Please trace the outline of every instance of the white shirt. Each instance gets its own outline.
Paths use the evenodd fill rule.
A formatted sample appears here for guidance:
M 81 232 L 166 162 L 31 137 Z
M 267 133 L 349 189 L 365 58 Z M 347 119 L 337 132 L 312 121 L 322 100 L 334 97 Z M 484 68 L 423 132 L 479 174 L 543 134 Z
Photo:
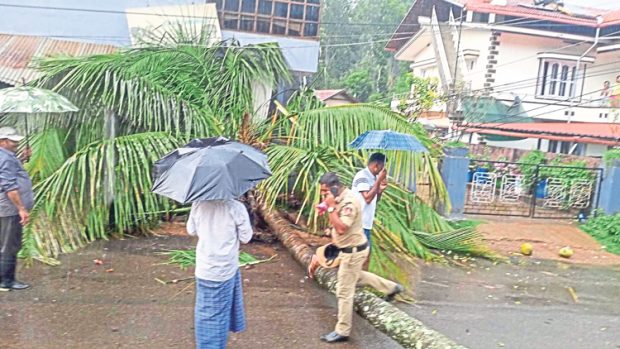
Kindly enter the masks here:
M 195 276 L 201 279 L 213 281 L 226 281 L 233 277 L 239 267 L 239 249 L 240 243 L 248 243 L 251 239 L 253 232 L 248 212 L 241 202 L 234 200 L 219 200 L 215 201 L 206 201 L 193 203 L 187 225 L 187 232 L 193 236 L 198 236 L 199 240 L 196 249 L 196 263 Z
M 355 192 L 359 199 L 362 210 L 362 225 L 363 229 L 372 230 L 376 208 L 377 196 L 376 194 L 371 203 L 367 203 L 361 192 L 366 192 L 371 190 L 376 181 L 376 176 L 372 174 L 367 167 L 357 172 L 352 183 L 352 190 Z

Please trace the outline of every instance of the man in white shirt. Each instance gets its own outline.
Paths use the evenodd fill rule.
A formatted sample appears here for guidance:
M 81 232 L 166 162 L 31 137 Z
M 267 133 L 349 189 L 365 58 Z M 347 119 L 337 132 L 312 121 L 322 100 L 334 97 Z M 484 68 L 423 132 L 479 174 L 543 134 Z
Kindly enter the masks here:
M 385 155 L 381 153 L 373 153 L 369 159 L 367 167 L 359 171 L 355 176 L 352 183 L 352 190 L 356 192 L 362 208 L 362 226 L 370 246 L 371 244 L 371 232 L 375 215 L 377 202 L 387 186 L 387 174 L 385 168 L 385 164 L 387 160 Z
M 201 349 L 225 349 L 229 331 L 238 332 L 245 330 L 246 325 L 243 304 L 242 284 L 239 268 L 239 249 L 240 243 L 247 243 L 251 240 L 253 233 L 247 208 L 241 202 L 234 200 L 216 200 L 193 203 L 187 225 L 188 234 L 199 238 L 196 250 L 196 287 L 195 326 L 196 348 Z

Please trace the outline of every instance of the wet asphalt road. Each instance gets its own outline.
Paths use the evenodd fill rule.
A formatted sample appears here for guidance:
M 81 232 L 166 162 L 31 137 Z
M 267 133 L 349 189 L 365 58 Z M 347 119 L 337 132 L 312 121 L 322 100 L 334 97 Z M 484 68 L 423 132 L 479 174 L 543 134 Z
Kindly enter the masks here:
M 99 241 L 78 252 L 61 257 L 62 266 L 52 267 L 37 263 L 31 268 L 21 268 L 19 276 L 22 280 L 33 283 L 34 288 L 19 292 L 0 292 L 0 349 L 34 349 L 129 348 L 133 349 L 194 348 L 193 319 L 194 291 L 193 281 L 184 281 L 176 284 L 162 285 L 154 279 L 169 280 L 191 277 L 194 272 L 169 265 L 161 265 L 167 258 L 156 253 L 163 250 L 189 248 L 196 242 L 187 237 L 152 237 L 148 238 L 129 238 L 125 240 Z M 319 336 L 333 330 L 336 320 L 336 298 L 303 277 L 305 272 L 280 245 L 250 244 L 242 248 L 262 259 L 278 254 L 273 261 L 242 270 L 248 328 L 246 332 L 230 335 L 228 347 L 236 349 L 325 349 L 335 347 L 319 341 Z M 351 342 L 337 345 L 337 349 L 396 349 L 401 347 L 355 314 Z M 102 259 L 103 265 L 94 264 L 94 259 Z
M 193 308 L 193 286 L 187 283 L 164 286 L 155 281 L 155 277 L 165 280 L 191 276 L 191 271 L 183 271 L 175 266 L 158 265 L 166 258 L 156 255 L 155 251 L 192 246 L 192 239 L 176 238 L 145 238 L 99 242 L 77 253 L 64 256 L 60 267 L 50 267 L 38 264 L 21 272 L 21 278 L 34 283 L 35 288 L 21 293 L 0 294 L 0 348 L 193 348 L 192 314 Z M 460 261 L 466 268 L 435 264 L 422 266 L 415 287 L 416 305 L 398 304 L 400 308 L 459 343 L 474 349 L 499 348 L 530 348 L 595 349 L 620 348 L 620 267 L 586 267 L 546 261 L 542 262 L 523 258 L 508 264 L 496 264 L 482 260 Z M 335 322 L 336 298 L 303 279 L 304 272 L 280 246 L 250 244 L 249 251 L 263 258 L 278 253 L 278 260 L 243 271 L 249 323 L 248 332 L 231 336 L 230 348 L 274 349 L 283 348 L 344 348 L 392 349 L 400 346 L 355 316 L 352 342 L 331 347 L 318 341 L 318 336 L 332 329 Z M 106 262 L 101 267 L 92 263 L 97 257 Z M 568 290 L 570 286 L 575 292 L 577 303 Z
M 423 266 L 415 291 L 416 305 L 400 304 L 400 308 L 461 344 L 473 349 L 510 348 L 530 348 L 595 349 L 620 348 L 620 266 L 610 267 L 595 267 L 568 265 L 564 263 L 532 260 L 524 257 L 513 257 L 510 263 L 494 264 L 488 261 L 475 260 L 464 262 L 468 267 L 458 267 L 433 264 Z M 569 289 L 574 290 L 575 300 Z

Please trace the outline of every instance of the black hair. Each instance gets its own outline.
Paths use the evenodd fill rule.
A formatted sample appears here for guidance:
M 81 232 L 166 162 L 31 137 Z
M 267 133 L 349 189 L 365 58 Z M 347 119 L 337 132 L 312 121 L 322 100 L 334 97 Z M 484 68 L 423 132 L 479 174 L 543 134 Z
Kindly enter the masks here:
M 373 153 L 370 157 L 368 163 L 368 164 L 375 163 L 385 164 L 387 161 L 385 154 L 381 153 Z
M 327 172 L 320 178 L 319 183 L 322 184 L 326 185 L 330 187 L 336 186 L 340 187 L 341 183 L 339 178 L 336 173 L 332 172 Z

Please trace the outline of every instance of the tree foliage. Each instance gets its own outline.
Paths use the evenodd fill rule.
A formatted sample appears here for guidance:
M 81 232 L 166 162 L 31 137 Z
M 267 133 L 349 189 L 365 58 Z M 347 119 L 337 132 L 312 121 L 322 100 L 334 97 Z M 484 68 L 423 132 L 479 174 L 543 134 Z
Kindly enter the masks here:
M 432 152 L 428 154 L 389 153 L 392 184 L 382 199 L 373 267 L 387 272 L 392 266 L 392 253 L 429 258 L 433 256 L 429 248 L 453 248 L 457 250 L 480 252 L 478 236 L 470 230 L 463 231 L 452 228 L 430 207 L 407 189 L 416 179 L 431 182 L 432 201 L 444 202 L 448 196 L 437 170 L 435 157 L 440 150 L 419 125 L 410 123 L 392 111 L 372 105 L 325 107 L 305 88 L 297 92 L 288 109 L 283 106 L 268 120 L 251 120 L 254 104 L 252 87 L 255 82 L 271 84 L 288 78 L 288 71 L 278 45 L 269 44 L 241 47 L 225 42 L 206 45 L 202 42 L 173 44 L 140 47 L 111 54 L 76 58 L 51 58 L 40 62 L 40 68 L 44 74 L 38 85 L 58 91 L 77 103 L 81 111 L 65 116 L 48 116 L 38 128 L 41 132 L 36 136 L 31 170 L 36 179 L 37 206 L 26 235 L 25 253 L 43 259 L 72 251 L 91 241 L 132 230 L 144 230 L 178 208 L 174 203 L 151 193 L 152 180 L 150 172 L 153 162 L 167 152 L 193 138 L 223 135 L 264 149 L 268 154 L 274 175 L 259 188 L 259 196 L 272 207 L 291 192 L 304 202 L 301 212 L 316 220 L 317 178 L 326 171 L 337 171 L 347 183 L 357 169 L 363 167 L 368 153 L 353 151 L 346 146 L 358 135 L 370 129 L 391 129 L 416 135 Z
M 361 101 L 372 101 L 384 98 L 391 98 L 391 94 L 395 92 L 396 80 L 408 71 L 407 66 L 395 61 L 392 53 L 385 51 L 384 47 L 411 5 L 411 1 L 405 0 L 386 0 L 382 1 L 364 0 L 323 0 L 323 6 L 321 32 L 321 43 L 324 47 L 321 52 L 320 73 L 318 80 L 318 88 L 346 88 L 348 92 Z
M 405 115 L 411 120 L 415 120 L 421 113 L 429 110 L 439 101 L 443 98 L 440 93 L 439 88 L 439 80 L 432 78 L 423 78 L 415 76 L 411 73 L 406 73 L 400 76 L 395 87 L 395 95 L 400 102 L 398 107 L 399 111 Z

